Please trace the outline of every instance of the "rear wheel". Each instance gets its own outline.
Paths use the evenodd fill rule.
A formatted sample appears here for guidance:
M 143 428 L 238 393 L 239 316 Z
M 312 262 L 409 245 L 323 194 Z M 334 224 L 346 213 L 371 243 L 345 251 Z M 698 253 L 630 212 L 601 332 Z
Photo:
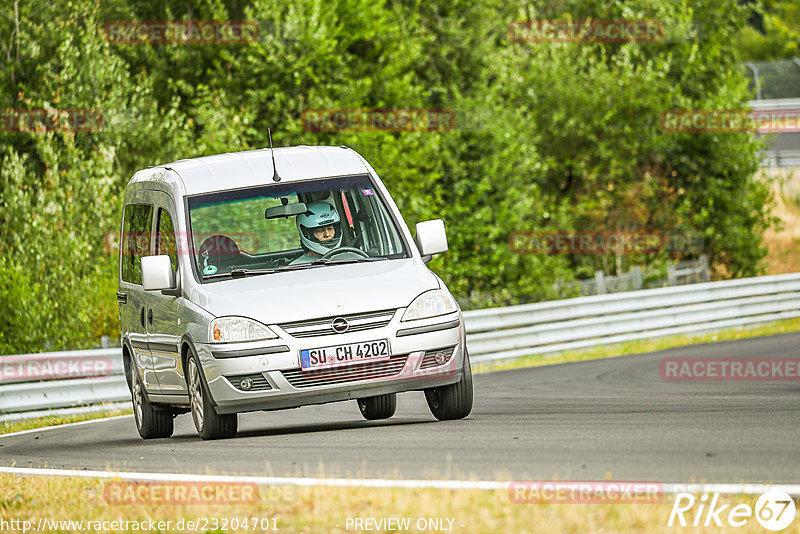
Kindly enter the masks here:
M 159 409 L 153 406 L 147 398 L 136 369 L 132 369 L 132 380 L 133 384 L 131 385 L 133 408 L 136 425 L 138 432 L 143 439 L 165 438 L 172 436 L 174 428 L 172 411 L 165 409 Z
M 468 355 L 465 354 L 463 373 L 461 378 L 457 383 L 441 387 L 425 390 L 425 394 L 428 405 L 433 415 L 439 420 L 452 420 L 465 418 L 470 414 L 473 403 L 473 386 L 471 368 Z
M 199 366 L 196 355 L 191 354 L 189 358 L 187 375 L 192 417 L 196 428 L 200 437 L 205 440 L 209 440 L 234 437 L 238 429 L 238 421 L 237 414 L 217 414 L 200 374 Z
M 393 416 L 396 410 L 397 402 L 395 393 L 391 393 L 356 400 L 362 415 L 365 419 L 370 420 L 387 419 Z

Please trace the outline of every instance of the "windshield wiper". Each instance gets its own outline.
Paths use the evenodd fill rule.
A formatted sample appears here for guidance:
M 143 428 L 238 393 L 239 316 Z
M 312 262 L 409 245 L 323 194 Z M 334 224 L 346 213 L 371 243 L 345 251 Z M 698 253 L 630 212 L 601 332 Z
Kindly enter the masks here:
M 220 272 L 213 274 L 203 275 L 203 279 L 208 279 L 226 277 L 232 277 L 237 278 L 251 275 L 268 274 L 276 272 L 276 269 L 236 269 L 226 272 Z
M 365 262 L 382 261 L 388 259 L 384 257 L 360 257 L 356 258 L 339 259 L 337 260 L 321 258 L 314 260 L 308 263 L 308 265 L 330 265 L 343 264 Z
M 321 258 L 305 263 L 293 265 L 286 265 L 278 267 L 265 269 L 251 269 L 239 268 L 226 272 L 220 272 L 213 274 L 203 275 L 203 279 L 209 279 L 225 277 L 238 278 L 249 276 L 268 274 L 319 267 L 323 265 L 332 265 L 379 261 L 388 260 L 384 257 L 371 257 L 365 258 L 359 257 L 359 258 L 338 259 L 338 260 Z
M 313 266 L 310 264 L 301 264 L 297 265 L 287 265 L 274 268 L 264 269 L 246 269 L 240 268 L 227 272 L 222 272 L 209 275 L 204 275 L 202 279 L 207 279 L 224 277 L 241 278 L 248 276 L 267 274 L 272 274 L 278 272 L 297 270 L 308 268 Z
M 234 278 L 239 278 L 247 276 L 264 274 L 268 274 L 276 272 L 276 269 L 249 269 L 240 268 L 231 270 L 228 274 Z

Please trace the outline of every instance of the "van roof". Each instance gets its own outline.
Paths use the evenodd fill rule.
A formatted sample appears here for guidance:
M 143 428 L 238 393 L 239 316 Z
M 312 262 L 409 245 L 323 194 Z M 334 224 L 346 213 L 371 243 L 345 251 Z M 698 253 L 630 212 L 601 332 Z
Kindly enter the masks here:
M 183 182 L 185 194 L 190 195 L 214 191 L 272 184 L 273 168 L 272 159 L 269 148 L 255 150 L 222 154 L 182 160 L 157 166 L 149 170 L 172 169 L 179 175 Z M 368 168 L 362 158 L 354 151 L 345 147 L 316 146 L 275 147 L 274 154 L 277 171 L 283 182 L 307 179 L 368 173 Z M 147 181 L 153 173 L 138 173 L 131 181 Z

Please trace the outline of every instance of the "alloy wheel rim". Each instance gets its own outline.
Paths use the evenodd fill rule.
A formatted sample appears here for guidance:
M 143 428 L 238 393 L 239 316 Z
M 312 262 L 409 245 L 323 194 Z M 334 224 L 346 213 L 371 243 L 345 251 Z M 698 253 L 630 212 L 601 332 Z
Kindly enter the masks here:
M 134 377 L 133 395 L 134 411 L 137 428 L 141 429 L 142 425 L 142 412 L 143 410 L 142 405 L 143 403 L 141 386 L 139 382 L 138 378 Z
M 200 378 L 198 369 L 193 357 L 190 361 L 189 371 L 190 379 L 191 409 L 194 422 L 199 433 L 203 428 L 203 405 L 202 390 L 200 382 Z

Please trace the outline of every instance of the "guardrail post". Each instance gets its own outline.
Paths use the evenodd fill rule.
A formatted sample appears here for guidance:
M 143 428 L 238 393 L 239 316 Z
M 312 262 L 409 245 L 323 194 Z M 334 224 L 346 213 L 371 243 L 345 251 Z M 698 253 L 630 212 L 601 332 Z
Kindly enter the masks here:
M 598 270 L 595 274 L 595 290 L 598 295 L 607 293 L 606 283 L 605 279 L 605 275 L 602 270 Z
M 668 281 L 668 286 L 673 286 L 677 285 L 677 265 L 671 265 L 667 267 Z
M 641 270 L 639 266 L 635 266 L 632 271 L 633 275 L 634 286 L 634 290 L 638 290 L 642 289 L 643 285 L 643 279 Z
M 707 255 L 704 254 L 700 256 L 699 260 L 700 280 L 702 282 L 710 282 L 710 272 Z

